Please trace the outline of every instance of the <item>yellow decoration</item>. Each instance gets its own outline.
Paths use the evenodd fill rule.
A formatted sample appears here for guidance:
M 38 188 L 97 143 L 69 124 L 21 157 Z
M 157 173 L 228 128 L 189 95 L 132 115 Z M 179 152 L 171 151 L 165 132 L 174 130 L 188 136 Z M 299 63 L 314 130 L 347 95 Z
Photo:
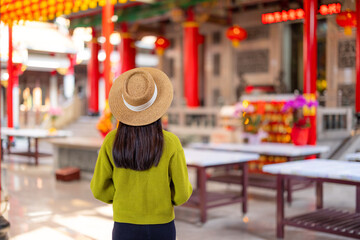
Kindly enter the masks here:
M 49 132 L 49 134 L 55 134 L 57 132 L 56 128 L 52 127 L 48 130 Z
M 22 6 L 22 2 L 20 1 L 16 1 L 15 4 L 15 8 L 21 8 Z
M 242 102 L 243 107 L 246 108 L 249 106 L 249 102 L 245 100 Z
M 83 11 L 86 11 L 88 9 L 88 5 L 86 4 L 82 4 L 84 5 L 81 5 L 80 9 Z
M 7 10 L 10 11 L 14 10 L 14 5 L 12 4 L 8 4 L 8 6 Z
M 95 1 L 91 1 L 93 2 L 90 2 L 89 7 L 92 8 L 96 8 L 97 7 L 97 3 Z
M 26 7 L 24 10 L 24 13 L 28 13 L 27 14 L 31 12 L 31 8 L 30 7 Z
M 310 107 L 304 106 L 303 109 L 303 115 L 306 116 L 315 116 L 316 114 L 316 107 L 314 106 Z M 304 93 L 306 94 L 303 94 L 306 100 L 309 101 L 316 101 L 316 95 L 314 94 L 308 93 Z
M 56 70 L 59 74 L 64 75 L 67 73 L 67 68 L 57 68 Z
M 50 6 L 48 9 L 49 13 L 55 13 L 56 11 L 56 7 L 54 6 Z
M 106 1 L 106 0 L 99 0 L 99 6 L 103 7 L 104 5 L 105 7 Z
M 46 1 L 42 1 L 40 4 L 40 8 L 42 8 L 42 9 L 47 7 L 47 2 Z
M 73 3 L 71 2 L 66 2 L 65 5 L 65 9 L 70 9 L 70 11 L 73 6 Z
M 348 36 L 351 36 L 352 34 L 352 28 L 348 26 L 344 28 L 344 34 Z
M 234 48 L 238 48 L 240 45 L 240 41 L 236 40 L 232 40 L 231 43 L 232 41 L 232 45 Z
M 31 6 L 31 10 L 33 11 L 37 11 L 39 8 L 40 7 L 36 4 L 35 4 Z
M 99 120 L 99 121 L 97 124 L 97 128 L 104 136 L 113 129 L 113 125 L 111 121 L 112 116 L 108 102 L 109 101 L 106 101 L 105 108 L 103 112 L 103 114 Z

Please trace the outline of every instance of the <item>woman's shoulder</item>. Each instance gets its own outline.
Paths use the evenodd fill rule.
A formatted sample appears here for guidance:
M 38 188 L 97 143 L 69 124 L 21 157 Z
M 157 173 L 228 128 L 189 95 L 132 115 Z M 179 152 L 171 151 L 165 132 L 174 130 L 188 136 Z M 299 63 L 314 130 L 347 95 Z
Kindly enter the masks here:
M 114 139 L 115 141 L 115 138 L 117 130 L 115 129 L 111 131 L 105 136 L 105 137 L 103 141 L 103 145 L 106 144 L 111 144 L 112 146 Z
M 163 130 L 164 140 L 167 144 L 174 145 L 177 147 L 181 147 L 181 143 L 178 137 L 173 133 L 169 132 L 165 130 Z

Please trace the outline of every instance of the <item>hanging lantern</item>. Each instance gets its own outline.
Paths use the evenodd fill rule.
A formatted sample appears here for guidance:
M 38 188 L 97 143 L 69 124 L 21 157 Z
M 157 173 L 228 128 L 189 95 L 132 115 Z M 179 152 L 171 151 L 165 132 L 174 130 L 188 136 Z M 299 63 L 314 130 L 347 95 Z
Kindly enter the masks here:
M 239 47 L 239 42 L 247 38 L 247 34 L 246 30 L 236 25 L 235 25 L 229 28 L 228 29 L 226 33 L 227 38 L 232 41 L 232 46 L 236 48 Z
M 351 28 L 356 26 L 356 12 L 348 9 L 347 9 L 344 11 L 339 13 L 336 18 L 336 21 L 339 26 L 344 27 L 344 31 L 345 35 L 349 36 L 352 34 L 352 30 Z
M 157 38 L 155 42 L 155 47 L 156 51 L 159 56 L 162 56 L 164 52 L 164 50 L 170 46 L 170 44 L 169 40 L 161 36 Z

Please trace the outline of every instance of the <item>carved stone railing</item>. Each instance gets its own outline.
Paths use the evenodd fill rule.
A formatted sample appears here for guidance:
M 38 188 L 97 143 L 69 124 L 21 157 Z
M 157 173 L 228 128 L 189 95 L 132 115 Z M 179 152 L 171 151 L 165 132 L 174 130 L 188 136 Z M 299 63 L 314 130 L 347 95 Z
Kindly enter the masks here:
M 169 130 L 179 135 L 187 135 L 210 136 L 219 126 L 219 116 L 220 108 L 187 108 L 170 108 L 167 113 L 168 117 Z
M 323 108 L 319 107 L 317 113 L 317 139 L 331 139 L 342 138 L 350 136 L 353 128 L 353 120 L 354 120 L 352 108 L 348 107 L 327 108 Z

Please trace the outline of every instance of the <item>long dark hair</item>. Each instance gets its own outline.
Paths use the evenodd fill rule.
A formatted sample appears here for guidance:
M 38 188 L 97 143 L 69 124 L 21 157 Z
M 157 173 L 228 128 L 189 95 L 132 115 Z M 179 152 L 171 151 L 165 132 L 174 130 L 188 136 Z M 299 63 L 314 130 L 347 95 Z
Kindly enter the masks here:
M 141 171 L 150 169 L 153 166 L 157 166 L 161 157 L 163 149 L 163 136 L 161 120 L 160 119 L 155 122 L 144 126 L 130 126 L 120 122 L 119 123 L 112 151 L 115 166 L 119 168 L 126 168 Z

